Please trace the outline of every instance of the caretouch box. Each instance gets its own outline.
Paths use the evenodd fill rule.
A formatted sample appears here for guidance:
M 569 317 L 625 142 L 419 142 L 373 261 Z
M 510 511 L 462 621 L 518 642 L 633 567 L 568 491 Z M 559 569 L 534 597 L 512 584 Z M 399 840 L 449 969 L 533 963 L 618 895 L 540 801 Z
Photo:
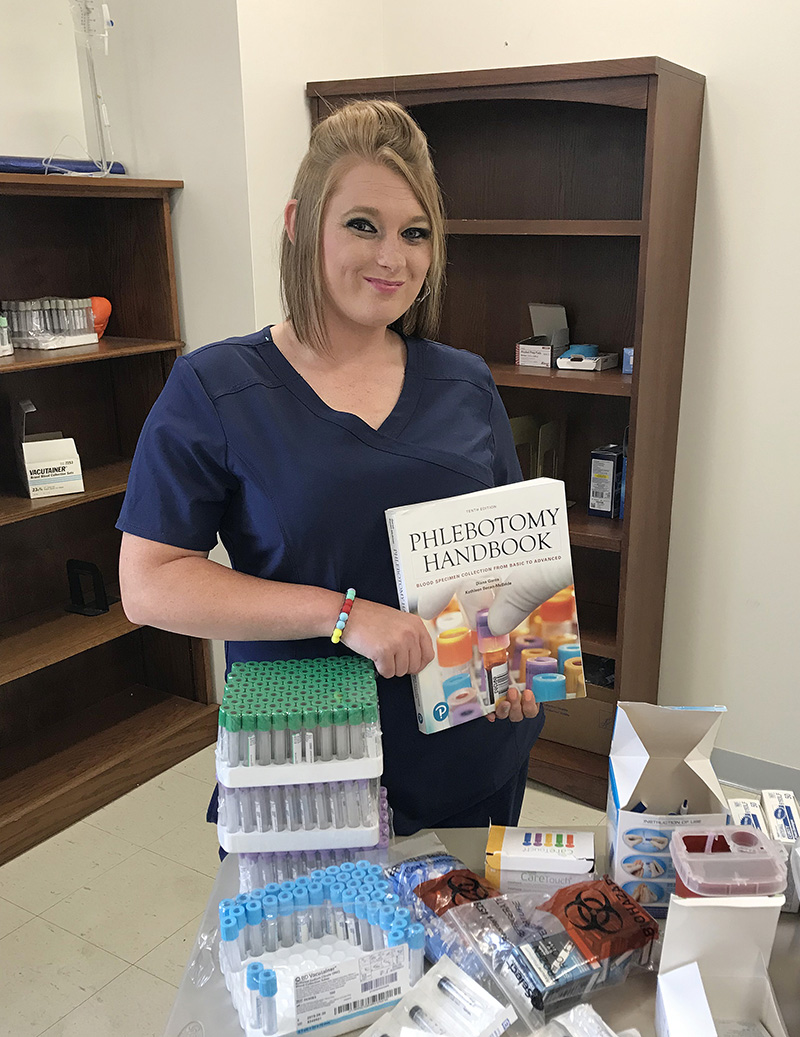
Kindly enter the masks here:
M 775 936 L 783 895 L 768 897 L 745 897 L 685 899 L 672 896 L 665 929 L 659 970 L 655 1021 L 657 1037 L 721 1037 L 728 1034 L 766 1034 L 770 1037 L 788 1037 L 767 972 L 767 966 Z
M 550 891 L 585 879 L 593 873 L 595 864 L 594 833 L 590 831 L 572 831 L 569 827 L 544 829 L 491 825 L 486 847 L 485 875 L 487 882 L 505 893 Z
M 675 887 L 675 872 L 668 849 L 672 832 L 695 826 L 725 826 L 728 812 L 727 803 L 709 759 L 725 707 L 704 708 L 664 707 L 638 702 L 619 702 L 617 708 L 609 760 L 608 827 L 610 877 L 657 918 L 664 915 Z M 684 816 L 680 812 L 684 800 L 688 801 L 688 811 Z

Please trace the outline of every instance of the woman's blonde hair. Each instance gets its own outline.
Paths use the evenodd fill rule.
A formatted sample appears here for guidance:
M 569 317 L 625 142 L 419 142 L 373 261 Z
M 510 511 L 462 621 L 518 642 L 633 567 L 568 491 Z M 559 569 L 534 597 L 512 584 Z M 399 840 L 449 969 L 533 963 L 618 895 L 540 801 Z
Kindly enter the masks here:
M 403 107 L 392 101 L 365 100 L 351 102 L 335 111 L 316 126 L 311 135 L 309 149 L 298 170 L 291 197 L 297 200 L 294 243 L 284 227 L 280 258 L 281 291 L 286 316 L 292 323 L 297 337 L 312 348 L 324 351 L 326 342 L 323 314 L 323 275 L 321 249 L 322 226 L 327 204 L 348 166 L 348 160 L 364 160 L 380 164 L 402 176 L 419 202 L 430 223 L 431 263 L 423 290 L 417 300 L 391 327 L 406 334 L 430 338 L 436 334 L 441 309 L 445 275 L 445 241 L 443 204 L 424 133 Z

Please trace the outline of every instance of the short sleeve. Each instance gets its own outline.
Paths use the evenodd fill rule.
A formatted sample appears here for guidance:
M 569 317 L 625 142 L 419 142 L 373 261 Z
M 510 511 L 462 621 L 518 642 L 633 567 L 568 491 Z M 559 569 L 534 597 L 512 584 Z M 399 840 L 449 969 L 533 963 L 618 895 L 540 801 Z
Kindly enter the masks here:
M 490 417 L 494 441 L 494 451 L 492 463 L 495 486 L 500 486 L 521 481 L 523 477 L 509 420 L 504 406 L 495 386 L 491 385 L 493 396 Z
M 178 358 L 161 393 L 145 421 L 136 449 L 117 528 L 143 538 L 189 550 L 205 551 L 213 549 L 224 514 L 238 483 L 226 465 L 226 437 L 217 412 L 191 364 L 184 358 Z

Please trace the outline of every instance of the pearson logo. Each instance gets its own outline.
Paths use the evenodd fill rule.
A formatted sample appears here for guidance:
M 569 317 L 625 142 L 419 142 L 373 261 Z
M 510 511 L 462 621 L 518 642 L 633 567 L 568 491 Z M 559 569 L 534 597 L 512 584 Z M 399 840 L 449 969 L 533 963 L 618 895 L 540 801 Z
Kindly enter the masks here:
M 449 708 L 446 702 L 440 701 L 433 707 L 433 715 L 436 721 L 445 721 L 449 713 Z

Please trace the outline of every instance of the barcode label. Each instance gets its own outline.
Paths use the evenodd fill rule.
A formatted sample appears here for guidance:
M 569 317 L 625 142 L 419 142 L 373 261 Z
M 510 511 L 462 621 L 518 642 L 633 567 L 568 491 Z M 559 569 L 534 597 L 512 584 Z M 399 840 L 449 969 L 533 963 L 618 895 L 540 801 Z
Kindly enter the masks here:
M 370 991 L 379 989 L 383 987 L 395 984 L 398 978 L 398 973 L 395 972 L 387 976 L 381 977 L 361 983 L 361 989 L 362 993 L 366 993 Z
M 335 1015 L 338 1016 L 363 1010 L 400 996 L 402 988 L 398 986 L 392 989 L 367 997 L 359 999 L 340 1005 L 335 1008 Z
M 409 986 L 408 949 L 406 945 L 365 953 L 353 949 L 355 955 L 348 960 L 308 972 L 295 978 L 296 1032 L 301 1035 L 322 1029 L 334 1021 L 339 1022 L 351 1016 L 369 1012 L 394 1003 Z

